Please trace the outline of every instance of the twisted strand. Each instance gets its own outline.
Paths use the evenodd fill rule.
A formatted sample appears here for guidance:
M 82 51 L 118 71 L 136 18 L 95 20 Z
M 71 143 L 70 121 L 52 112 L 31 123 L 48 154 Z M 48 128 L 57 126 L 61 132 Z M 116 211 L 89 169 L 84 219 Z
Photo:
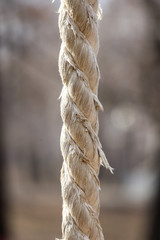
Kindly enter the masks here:
M 98 110 L 103 108 L 97 96 L 98 85 L 100 76 L 99 68 L 97 62 L 96 56 L 98 52 L 99 45 L 97 27 L 97 17 L 99 10 L 98 0 L 61 0 L 59 20 L 59 26 L 62 43 L 59 58 L 59 69 L 63 84 L 61 96 L 61 113 L 63 124 L 60 141 L 61 149 L 64 160 L 61 172 L 61 180 L 63 204 L 63 209 L 62 232 L 64 240 L 102 240 L 104 239 L 101 227 L 98 219 L 99 215 L 99 190 L 100 186 L 98 177 L 100 164 L 105 165 L 112 173 L 112 168 L 110 167 L 102 149 L 98 136 L 98 131 L 99 127 L 98 120 Z

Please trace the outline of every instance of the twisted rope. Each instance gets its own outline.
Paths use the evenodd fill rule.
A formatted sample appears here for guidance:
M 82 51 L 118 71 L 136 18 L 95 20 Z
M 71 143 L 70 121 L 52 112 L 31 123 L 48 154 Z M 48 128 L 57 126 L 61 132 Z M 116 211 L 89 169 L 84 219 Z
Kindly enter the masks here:
M 98 52 L 99 44 L 97 28 L 97 23 L 99 11 L 99 5 L 98 0 L 61 0 L 59 20 L 59 27 L 62 43 L 59 58 L 59 69 L 63 84 L 61 96 L 61 115 L 63 124 L 60 141 L 61 150 L 64 160 L 61 172 L 61 183 L 63 203 L 62 235 L 64 240 L 100 240 L 104 239 L 101 227 L 99 221 L 99 192 L 100 186 L 98 176 L 101 163 L 112 172 L 112 168 L 109 165 L 101 146 L 98 136 L 98 130 L 99 126 L 98 119 L 98 110 L 103 108 L 97 96 L 98 85 L 100 76 L 99 68 L 97 62 L 96 56 Z

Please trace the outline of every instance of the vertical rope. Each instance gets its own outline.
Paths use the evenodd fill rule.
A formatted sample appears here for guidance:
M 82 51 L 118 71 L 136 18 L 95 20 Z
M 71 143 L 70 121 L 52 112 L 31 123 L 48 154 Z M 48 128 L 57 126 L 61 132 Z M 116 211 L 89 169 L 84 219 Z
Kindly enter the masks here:
M 110 167 L 106 158 L 102 150 L 98 135 L 98 130 L 99 126 L 98 119 L 98 110 L 103 108 L 97 97 L 97 93 L 100 74 L 96 56 L 98 52 L 99 44 L 97 28 L 97 23 L 99 11 L 99 4 L 98 0 L 61 0 L 59 20 L 59 27 L 62 43 L 59 58 L 59 69 L 63 84 L 61 96 L 61 115 L 63 124 L 60 141 L 61 149 L 64 160 L 61 172 L 61 183 L 63 203 L 63 212 L 62 229 L 63 239 L 68 240 L 100 240 L 104 239 L 101 227 L 99 221 L 99 181 L 98 177 L 100 164 L 102 164 L 112 172 L 112 168 Z

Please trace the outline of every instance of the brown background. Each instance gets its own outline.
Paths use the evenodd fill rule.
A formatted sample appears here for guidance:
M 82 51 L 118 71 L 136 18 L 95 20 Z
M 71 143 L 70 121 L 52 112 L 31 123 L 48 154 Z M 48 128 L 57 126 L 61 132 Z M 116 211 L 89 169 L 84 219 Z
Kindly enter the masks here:
M 59 138 L 62 124 L 59 108 L 59 97 L 62 85 L 58 71 L 58 56 L 61 42 L 58 30 L 58 12 L 59 0 L 53 4 L 48 0 L 38 0 L 34 1 L 28 0 L 2 0 L 0 4 L 0 66 L 1 88 L 1 106 L 2 146 L 3 150 L 2 163 L 5 168 L 5 177 L 3 195 L 7 196 L 7 220 L 9 239 L 14 240 L 31 240 L 54 239 L 61 236 L 61 198 L 59 178 L 62 161 L 59 145 Z M 139 0 L 132 1 L 128 0 L 105 0 L 101 2 L 103 10 L 103 18 L 99 25 L 100 47 L 98 58 L 101 74 L 99 90 L 99 97 L 104 106 L 104 112 L 99 114 L 100 124 L 100 138 L 105 152 L 110 163 L 116 170 L 113 176 L 102 167 L 100 172 L 101 188 L 101 212 L 100 219 L 106 240 L 147 240 L 151 231 L 154 201 L 158 179 L 160 110 L 159 111 L 160 97 L 160 31 L 160 6 L 159 1 Z

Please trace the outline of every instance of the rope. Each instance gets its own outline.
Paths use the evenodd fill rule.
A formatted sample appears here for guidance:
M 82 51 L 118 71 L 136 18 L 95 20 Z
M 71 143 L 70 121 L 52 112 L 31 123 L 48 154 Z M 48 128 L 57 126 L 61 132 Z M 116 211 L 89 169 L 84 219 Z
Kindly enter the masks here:
M 64 240 L 104 240 L 101 226 L 99 222 L 99 192 L 100 186 L 98 176 L 101 163 L 112 172 L 112 170 L 103 152 L 98 136 L 98 130 L 99 126 L 98 119 L 98 110 L 103 108 L 97 96 L 98 85 L 100 76 L 99 68 L 97 62 L 96 56 L 98 52 L 99 44 L 97 26 L 98 15 L 100 14 L 98 0 L 61 0 L 61 4 L 59 12 L 59 27 L 62 43 L 59 58 L 59 70 L 63 83 L 63 87 L 61 95 L 61 115 L 63 124 L 60 141 L 61 150 L 64 160 L 61 172 L 61 183 L 63 203 L 62 235 Z

